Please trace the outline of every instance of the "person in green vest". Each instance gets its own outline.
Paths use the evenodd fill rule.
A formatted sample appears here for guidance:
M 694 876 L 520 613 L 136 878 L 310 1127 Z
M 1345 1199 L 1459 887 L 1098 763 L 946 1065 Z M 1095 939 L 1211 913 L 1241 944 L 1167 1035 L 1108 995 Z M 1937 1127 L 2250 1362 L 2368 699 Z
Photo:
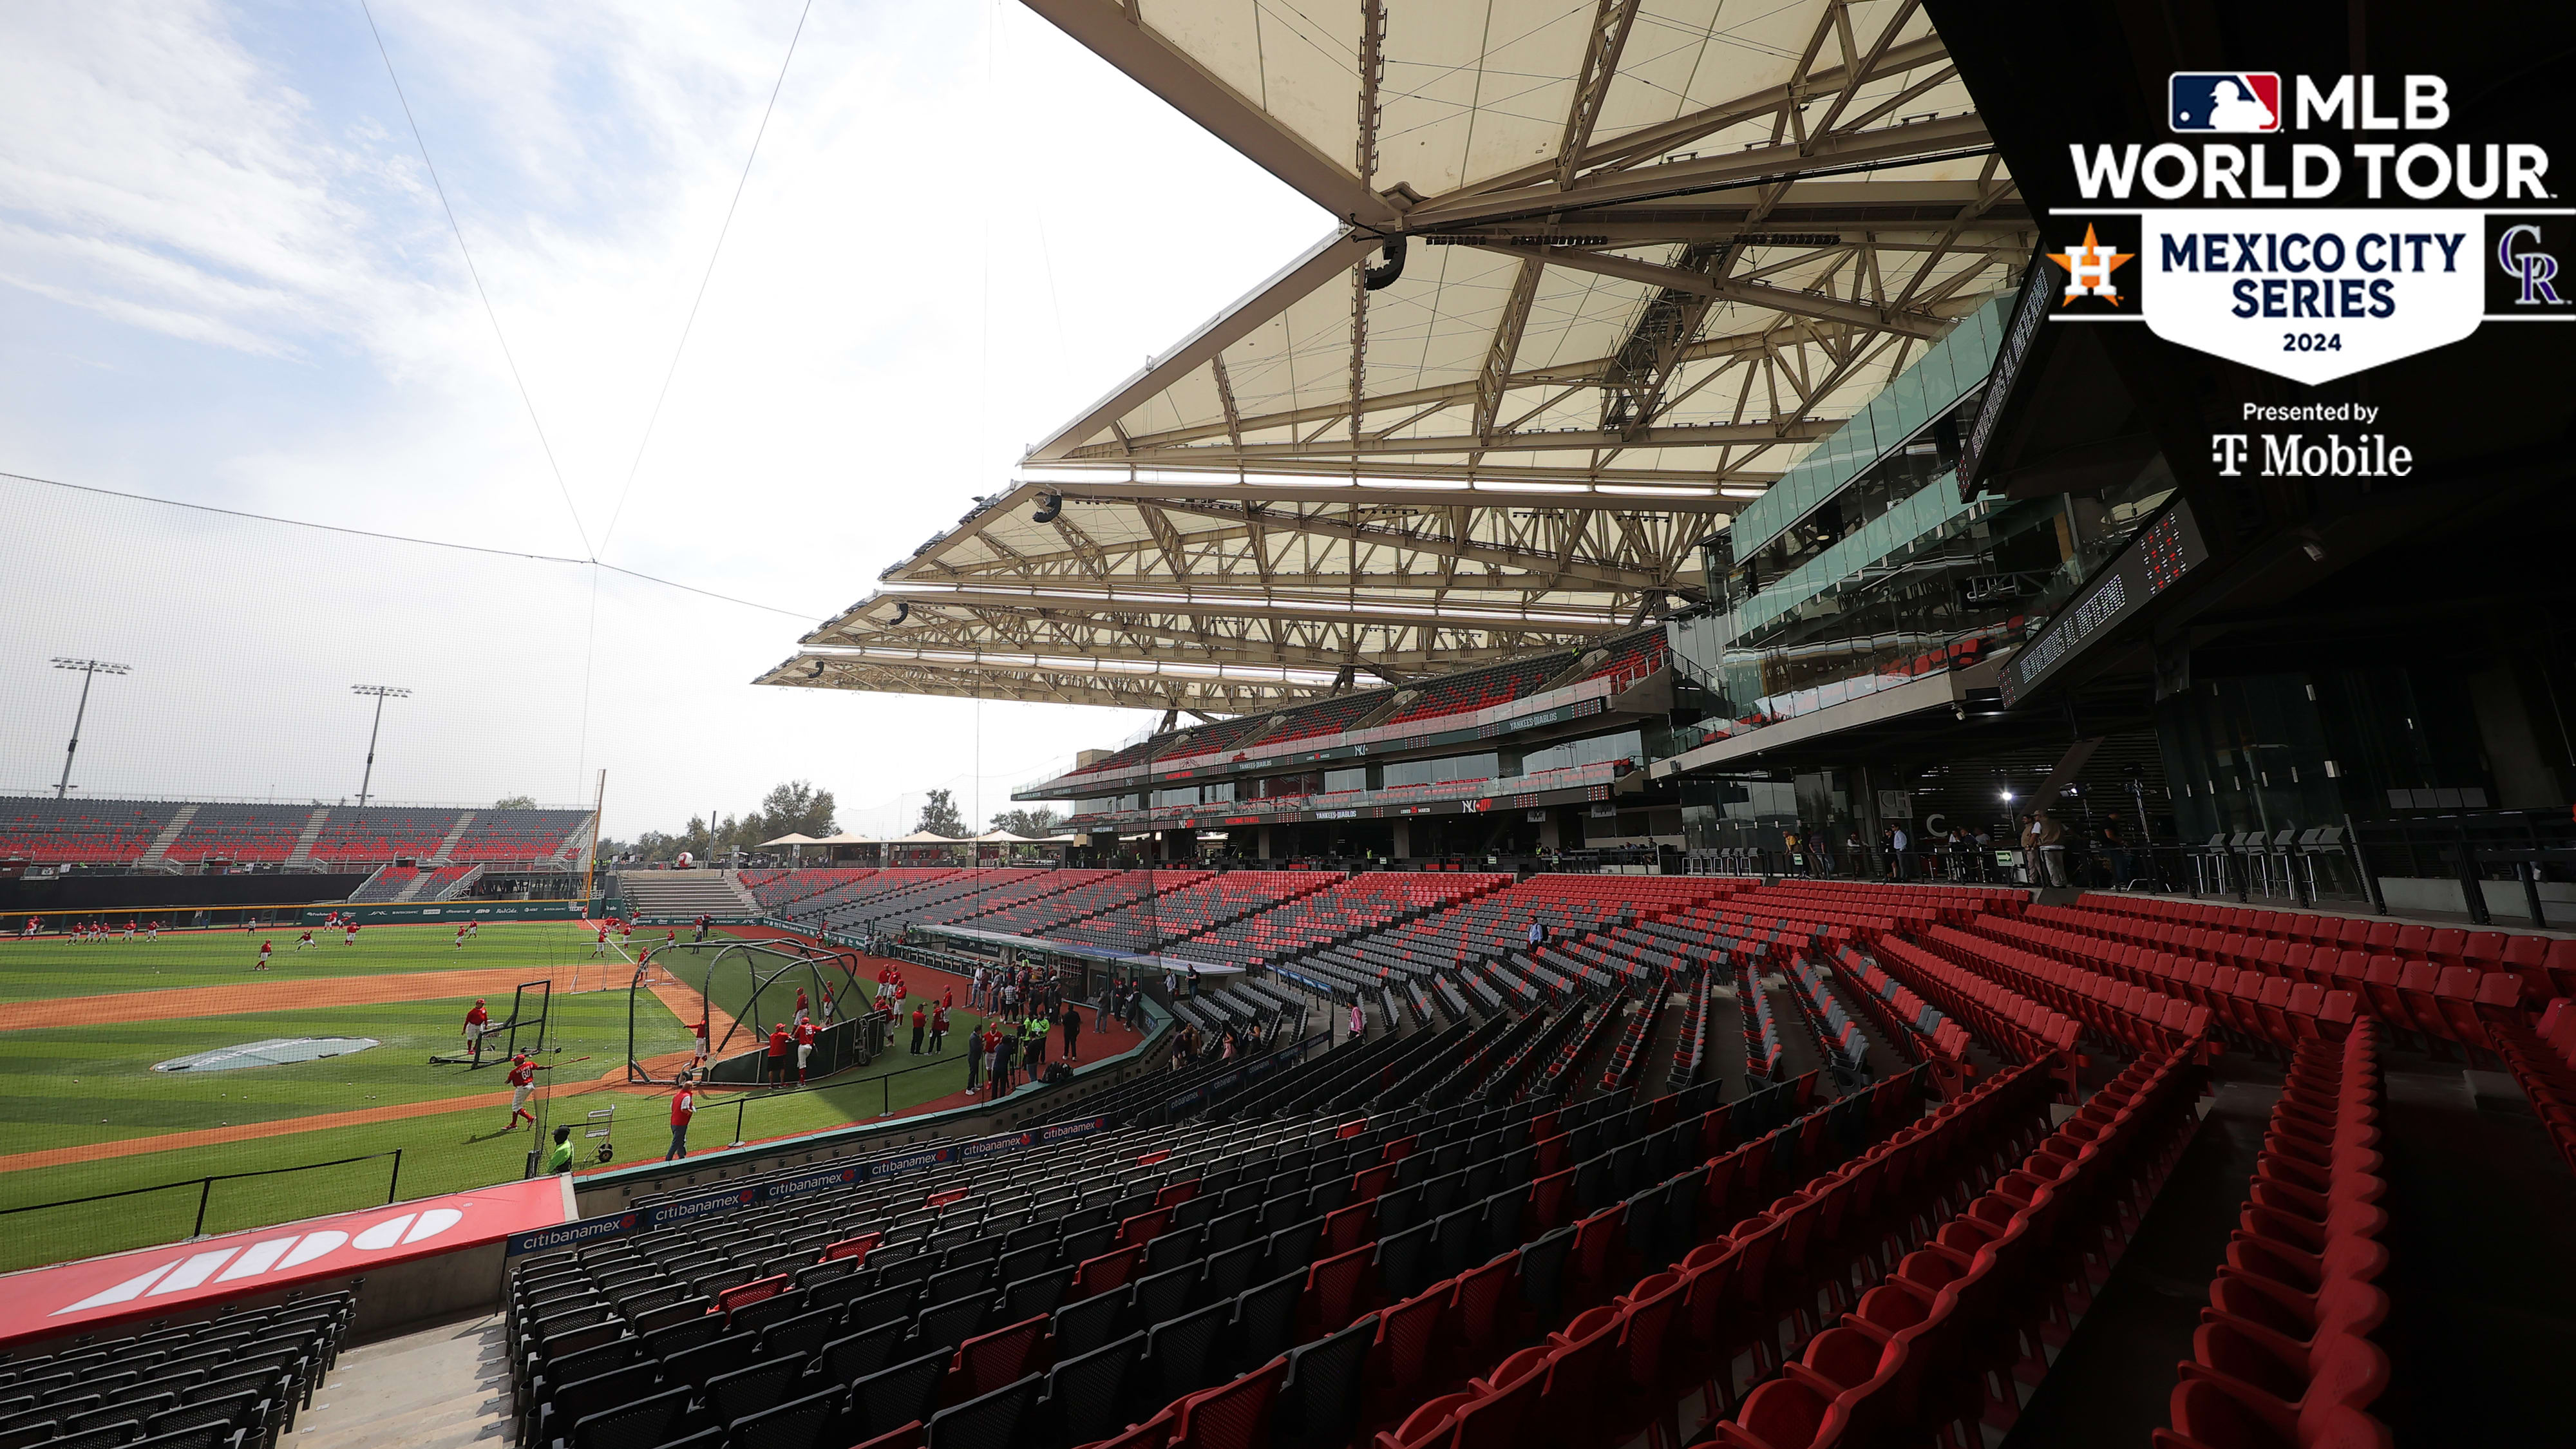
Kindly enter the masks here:
M 574 1149 L 571 1142 L 571 1130 L 569 1126 L 559 1126 L 554 1130 L 553 1142 L 546 1159 L 546 1172 L 550 1174 L 570 1172 L 574 1155 Z

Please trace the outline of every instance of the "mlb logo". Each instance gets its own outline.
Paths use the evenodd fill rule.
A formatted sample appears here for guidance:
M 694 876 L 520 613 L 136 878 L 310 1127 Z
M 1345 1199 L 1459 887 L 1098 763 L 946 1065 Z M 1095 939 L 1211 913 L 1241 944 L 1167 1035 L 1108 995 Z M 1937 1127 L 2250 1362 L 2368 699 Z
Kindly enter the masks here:
M 2176 72 L 2169 76 L 2169 126 L 2174 132 L 2277 132 L 2281 127 L 2281 82 L 2276 72 L 2213 73 Z

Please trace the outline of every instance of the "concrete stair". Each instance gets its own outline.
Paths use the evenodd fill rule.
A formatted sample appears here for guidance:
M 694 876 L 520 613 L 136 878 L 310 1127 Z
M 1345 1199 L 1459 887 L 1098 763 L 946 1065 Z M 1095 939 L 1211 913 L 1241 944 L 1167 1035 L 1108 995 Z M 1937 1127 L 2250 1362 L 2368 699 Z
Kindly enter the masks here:
M 680 871 L 631 871 L 621 876 L 621 885 L 639 917 L 672 917 L 687 919 L 701 914 L 732 917 L 759 913 L 731 871 L 684 870 Z
M 312 811 L 286 864 L 291 868 L 308 867 L 313 864 L 312 848 L 330 812 L 327 808 L 318 808 Z
M 504 1331 L 497 1313 L 344 1350 L 327 1382 L 315 1394 L 313 1408 L 300 1416 L 291 1442 L 295 1449 L 467 1449 L 471 1446 L 502 1446 L 511 1440 Z
M 199 808 L 198 804 L 190 803 L 181 806 L 169 822 L 157 835 L 137 860 L 138 866 L 146 868 L 158 867 L 166 862 L 167 852 L 193 819 Z
M 466 895 L 485 872 L 485 868 L 478 865 L 440 887 L 433 893 L 429 891 L 432 879 L 431 873 L 425 871 L 406 891 L 400 900 L 435 902 L 456 899 Z
M 1650 1098 L 1663 1093 L 1671 1073 L 1675 1054 L 1681 1043 L 1683 1024 L 1688 1015 L 1691 996 L 1686 979 L 1682 988 L 1672 992 L 1663 1015 L 1645 1046 L 1638 1079 L 1640 1099 Z
M 429 858 L 428 864 L 441 865 L 452 863 L 449 856 L 479 812 L 466 811 L 461 813 L 458 819 Z

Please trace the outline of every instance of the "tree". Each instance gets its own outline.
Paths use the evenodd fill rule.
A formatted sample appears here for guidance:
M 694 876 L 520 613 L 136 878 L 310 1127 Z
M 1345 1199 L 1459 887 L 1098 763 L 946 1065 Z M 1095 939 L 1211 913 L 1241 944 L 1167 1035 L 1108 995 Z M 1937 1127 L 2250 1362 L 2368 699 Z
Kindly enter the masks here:
M 955 839 L 965 838 L 970 832 L 954 804 L 951 791 L 944 789 L 929 790 L 918 820 L 916 830 Z
M 799 833 L 819 838 L 838 833 L 835 822 L 836 804 L 832 793 L 801 779 L 777 785 L 770 790 L 750 820 L 755 838 L 747 843 L 751 845 L 786 834 Z
M 1050 808 L 1037 809 L 1015 808 L 996 813 L 991 819 L 990 825 L 992 829 L 1032 838 L 1043 838 L 1055 834 L 1062 818 Z
M 491 808 L 495 810 L 527 810 L 537 808 L 537 803 L 533 797 L 523 794 L 506 796 L 495 801 Z
M 685 850 L 701 861 L 728 864 L 733 854 L 757 852 L 764 841 L 799 833 L 818 838 L 837 834 L 836 805 L 832 792 L 802 779 L 773 786 L 758 807 L 742 815 L 691 816 L 685 829 L 675 835 L 653 830 L 640 832 L 628 850 L 640 862 L 666 862 Z M 601 857 L 613 858 L 603 841 Z

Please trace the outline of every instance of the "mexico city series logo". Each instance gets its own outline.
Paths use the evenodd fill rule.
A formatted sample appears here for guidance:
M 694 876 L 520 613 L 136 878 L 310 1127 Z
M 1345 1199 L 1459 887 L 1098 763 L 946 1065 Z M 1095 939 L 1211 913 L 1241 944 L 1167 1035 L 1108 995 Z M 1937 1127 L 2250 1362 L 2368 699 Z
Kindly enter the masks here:
M 2513 139 L 2460 141 L 2439 135 L 2454 122 L 2448 81 L 2437 75 L 2323 77 L 2236 71 L 2171 73 L 2167 141 L 2068 145 L 2075 191 L 2084 204 L 2052 208 L 2042 232 L 2045 274 L 2030 285 L 2057 285 L 2050 321 L 2142 322 L 2160 338 L 2302 383 L 2317 385 L 2466 339 L 2486 321 L 2576 321 L 2560 278 L 2561 257 L 2576 233 L 2549 182 L 2549 148 Z

